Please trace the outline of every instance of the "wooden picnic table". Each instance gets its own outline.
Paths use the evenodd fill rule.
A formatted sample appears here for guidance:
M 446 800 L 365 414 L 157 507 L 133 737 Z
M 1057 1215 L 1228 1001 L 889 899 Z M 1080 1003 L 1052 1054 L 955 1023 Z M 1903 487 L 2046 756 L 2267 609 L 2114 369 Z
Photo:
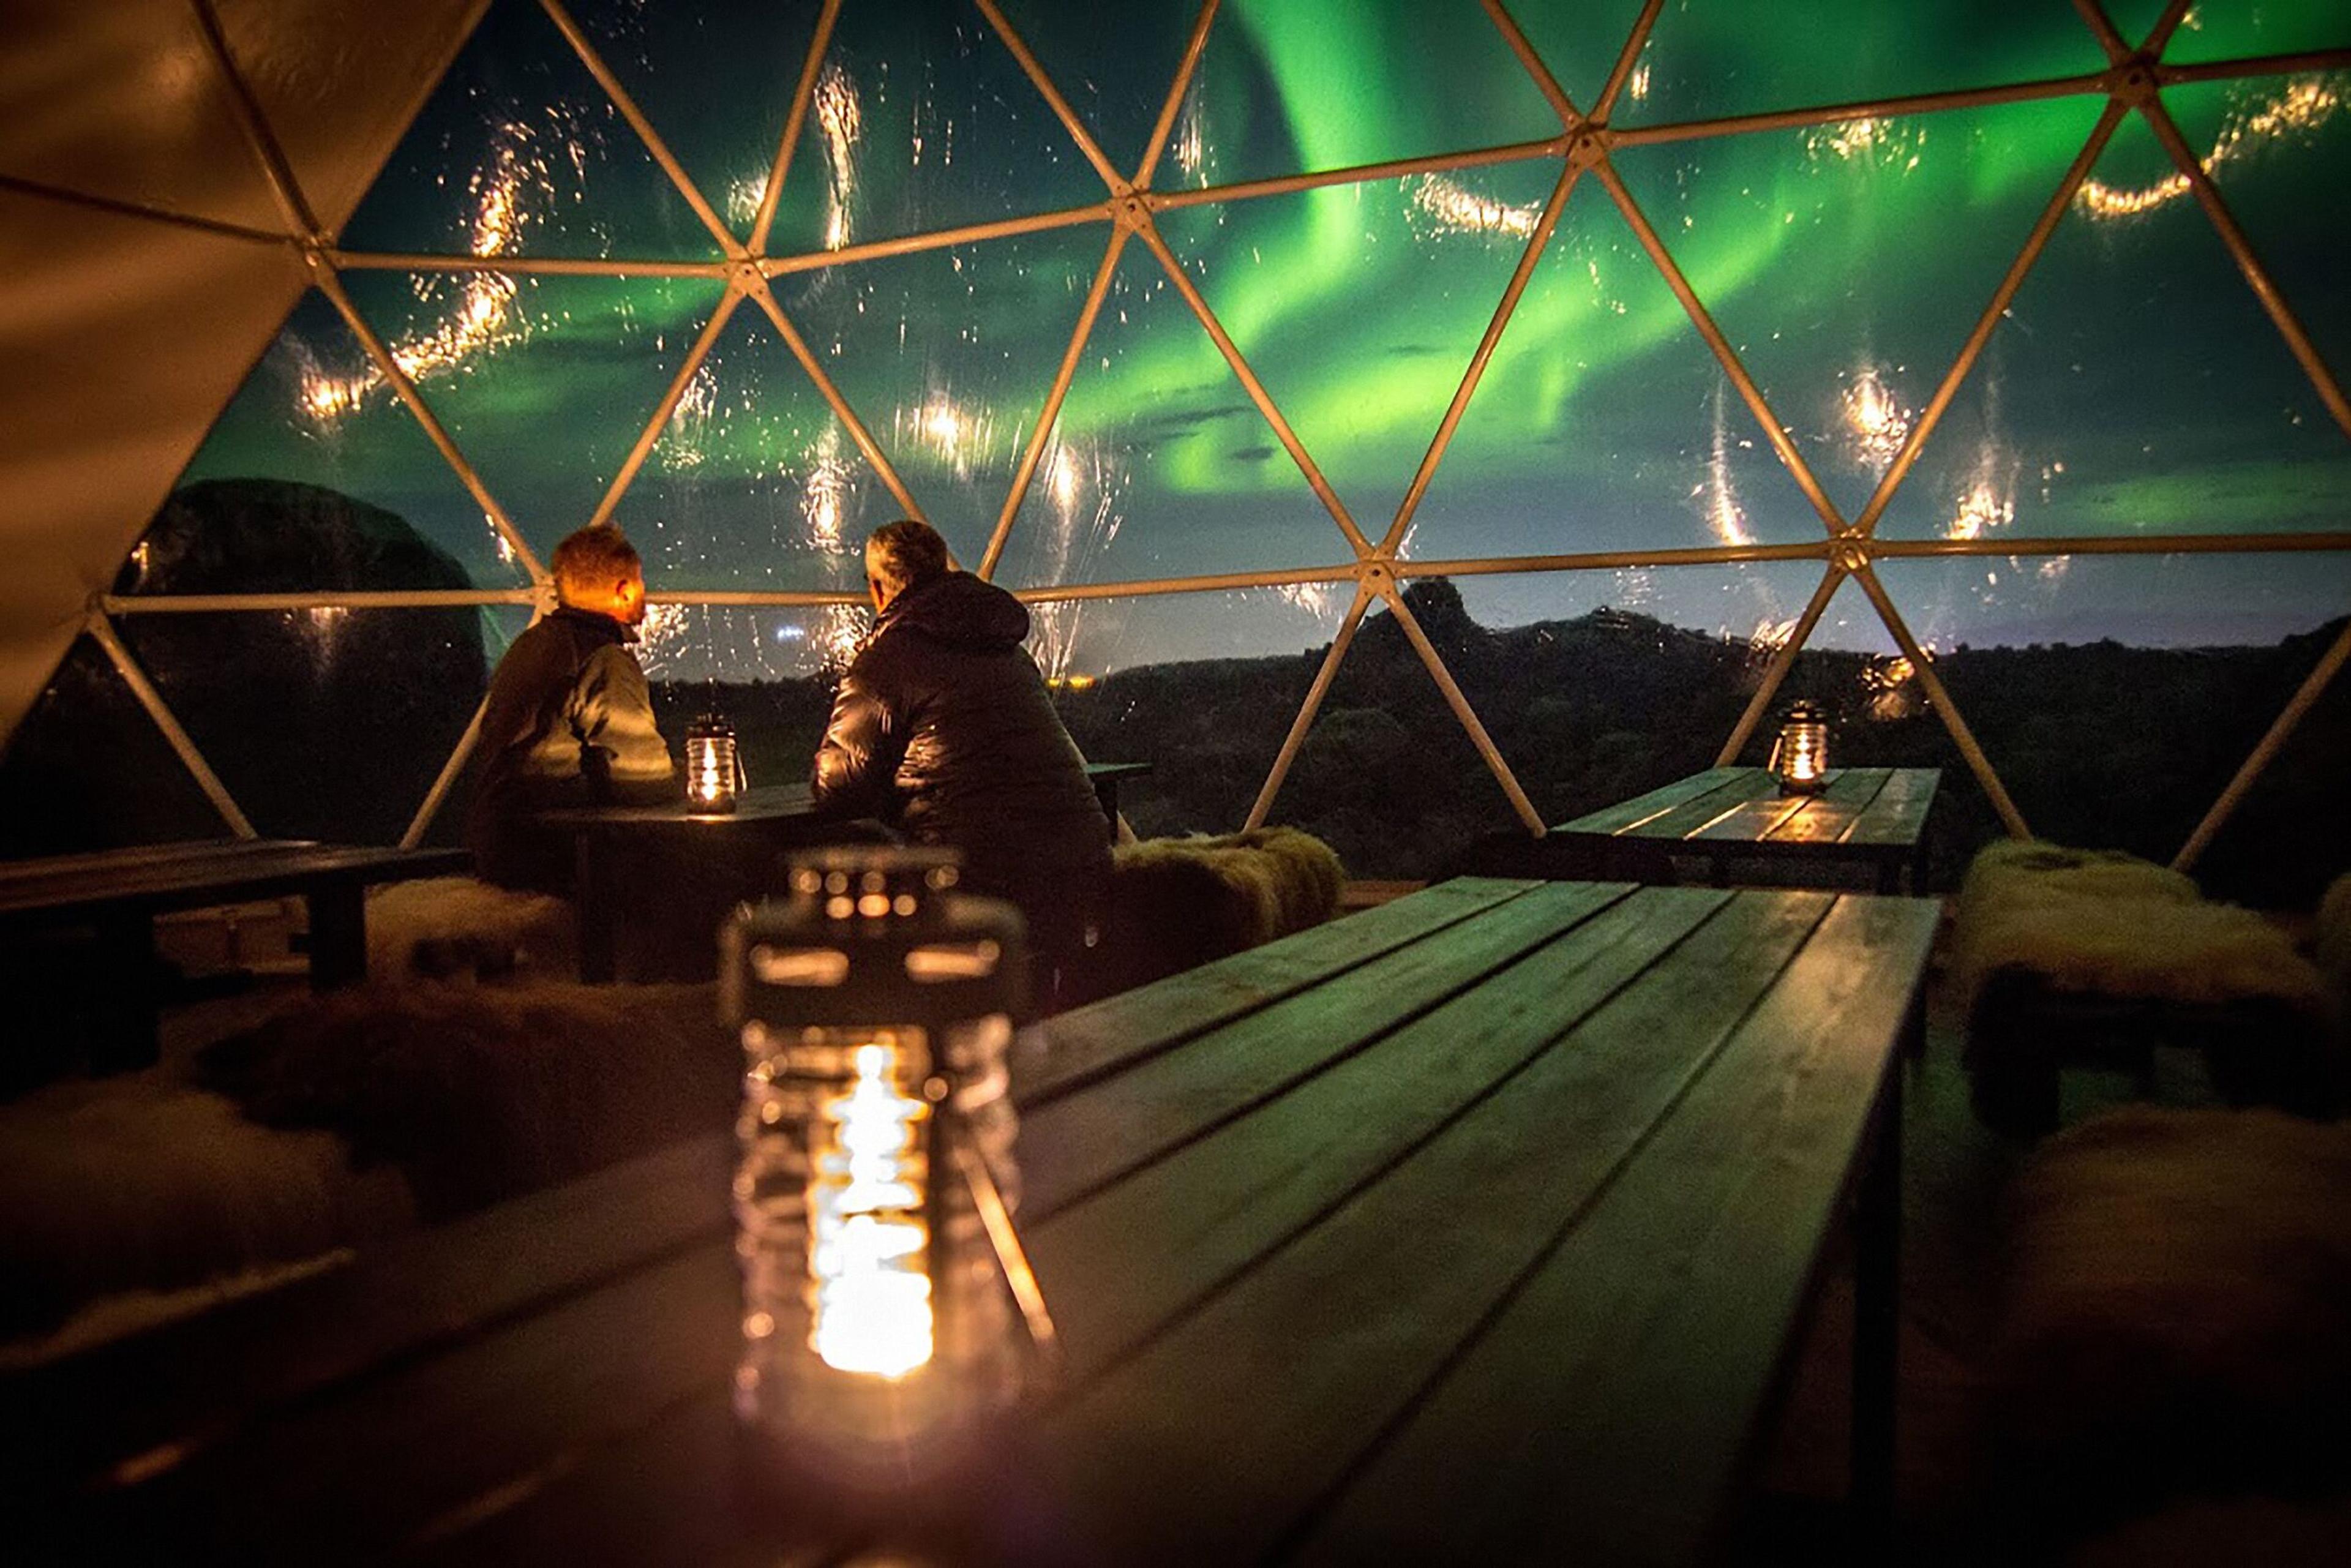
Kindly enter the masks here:
M 1851 768 L 1829 770 L 1826 789 L 1815 795 L 1787 795 L 1762 767 L 1711 768 L 1551 829 L 1543 844 L 1562 875 L 1628 876 L 1646 881 L 1676 881 L 1675 862 L 1695 859 L 1714 885 L 1726 884 L 1736 862 L 1763 861 L 1809 873 L 1859 866 L 1874 873 L 1878 892 L 1892 893 L 1923 886 L 1925 829 L 1941 777 L 1939 768 Z
M 1067 1358 L 988 1484 L 946 1499 L 928 1561 L 1684 1563 L 1704 1559 L 1736 1515 L 1834 1237 L 1857 1218 L 1856 1472 L 1863 1500 L 1882 1509 L 1890 1482 L 1900 1043 L 1914 1028 L 1936 905 L 1876 895 L 1461 879 L 1054 1019 L 1025 1041 L 1016 1066 L 1023 1229 Z M 183 1560 L 329 1560 L 359 1552 L 434 1563 L 810 1563 L 893 1541 L 805 1490 L 750 1509 L 729 1398 L 741 1317 L 726 1193 L 732 1144 L 723 1133 L 465 1220 L 353 1266 L 8 1384 L 5 1485 L 31 1488 L 43 1536 L 102 1560 L 165 1543 Z
M 253 838 L 183 842 L 0 863 L 0 932 L 47 925 L 89 924 L 106 948 L 108 988 L 96 1065 L 131 1068 L 155 1061 L 157 1012 L 153 917 L 160 913 L 291 895 L 304 898 L 308 908 L 311 984 L 322 991 L 356 983 L 365 977 L 364 892 L 370 884 L 450 873 L 470 868 L 471 856 L 462 849 L 406 850 Z
M 818 817 L 807 782 L 756 787 L 743 792 L 731 812 L 701 810 L 683 797 L 653 804 L 569 807 L 538 812 L 537 821 L 572 836 L 581 979 L 607 984 L 617 977 L 619 926 L 637 907 L 630 895 L 641 874 L 640 861 L 659 867 L 699 866 L 704 883 L 718 879 L 720 862 L 728 861 L 740 872 L 789 851 L 843 836 L 862 841 L 888 836 L 878 823 Z M 1118 820 L 1117 796 L 1120 780 L 1152 771 L 1148 762 L 1089 763 L 1086 770 L 1113 831 Z M 703 903 L 713 922 L 739 898 L 779 890 L 774 887 L 748 886 Z

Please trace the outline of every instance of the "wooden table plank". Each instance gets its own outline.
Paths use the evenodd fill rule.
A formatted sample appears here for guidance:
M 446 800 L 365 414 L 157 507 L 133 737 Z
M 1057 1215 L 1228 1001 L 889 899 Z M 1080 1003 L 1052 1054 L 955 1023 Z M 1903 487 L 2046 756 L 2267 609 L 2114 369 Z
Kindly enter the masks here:
M 1928 768 L 1893 769 L 1885 789 L 1876 797 L 1845 841 L 1851 844 L 1911 847 L 1917 845 L 1939 785 L 1939 770 Z
M 1786 817 L 1763 837 L 1773 843 L 1813 846 L 1842 843 L 1886 786 L 1892 770 L 1881 768 L 1849 768 L 1836 771 L 1822 794 L 1800 798 L 1802 808 Z
M 1181 1051 L 1160 1054 L 1071 1098 L 1023 1113 L 1020 1161 L 1026 1196 L 1024 1212 L 1033 1224 L 1275 1096 L 1634 892 L 1622 883 L 1544 883 L 1436 939 L 1414 943 L 1192 1041 Z
M 1015 1062 L 1015 1097 L 1025 1107 L 1038 1107 L 1170 1048 L 1543 885 L 1532 881 L 1462 877 L 1067 1013 L 1024 1041 Z
M 1631 831 L 1671 809 L 1736 780 L 1750 769 L 1739 767 L 1720 767 L 1679 779 L 1614 806 L 1584 815 L 1554 828 L 1552 831 L 1614 835 Z
M 1733 776 L 1708 790 L 1619 831 L 1617 837 L 1642 840 L 1681 841 L 1698 834 L 1713 822 L 1750 801 L 1778 800 L 1777 786 L 1762 768 L 1738 768 Z
M 1935 906 L 1919 901 L 1845 898 L 1584 1224 L 1579 1225 L 1395 1439 L 1351 1484 L 1300 1553 L 1306 1562 L 1426 1559 L 1646 1563 L 1697 1561 L 1720 1521 L 1701 1500 L 1729 1500 L 1794 1334 L 1817 1262 L 1855 1175 L 1853 1167 L 1934 934 Z M 1913 976 L 1914 987 L 1888 986 L 1889 975 Z
M 1314 1500 L 1338 1485 L 1383 1429 L 1404 1415 L 1466 1336 L 1607 1187 L 1735 1030 L 1830 906 L 1825 895 L 1740 894 L 1731 906 L 1754 923 L 1718 917 L 1684 948 L 1687 960 L 1648 975 L 1330 1218 L 1053 1414 L 1051 1443 L 1065 1507 L 1108 1562 L 1255 1562 L 1280 1542 Z
M 394 1362 L 328 1402 L 287 1412 L 232 1448 L 202 1455 L 142 1486 L 113 1491 L 66 1530 L 86 1561 L 131 1561 L 166 1549 L 172 1560 L 319 1562 L 374 1558 L 436 1529 L 451 1510 L 476 1505 L 484 1493 L 544 1475 L 550 1460 L 570 1449 L 639 1428 L 680 1400 L 725 1384 L 739 1351 L 739 1310 L 731 1239 L 697 1246 L 413 1364 Z
M 47 916 L 72 909 L 141 903 L 184 905 L 232 902 L 266 894 L 297 891 L 309 882 L 355 875 L 360 880 L 395 880 L 400 876 L 438 873 L 468 866 L 470 858 L 464 850 L 402 850 L 368 846 L 337 846 L 283 841 L 251 841 L 227 851 L 207 846 L 192 856 L 142 857 L 99 868 L 48 866 L 0 880 L 0 916 Z
M 695 1242 L 733 1233 L 726 1186 L 734 1159 L 731 1135 L 692 1141 L 394 1242 L 346 1268 L 105 1346 L 67 1361 L 0 1378 L 0 1391 L 15 1409 L 43 1412 L 37 1427 L 8 1427 L 5 1486 L 31 1492 L 97 1487 L 117 1465 L 150 1476 L 227 1439 L 273 1410 L 319 1395 L 378 1365 L 454 1345 L 472 1333 Z
M 1219 1289 L 1374 1180 L 1554 1042 L 1722 909 L 1731 895 L 1708 889 L 1656 889 L 1607 907 L 1583 924 L 1246 1117 L 1034 1228 L 1029 1251 L 1050 1300 L 1061 1304 L 1057 1319 L 1071 1375 L 1082 1378 Z M 1728 952 L 1752 936 L 1751 923 L 1739 922 L 1712 946 Z M 1151 1239 L 1138 1254 L 1133 1238 Z

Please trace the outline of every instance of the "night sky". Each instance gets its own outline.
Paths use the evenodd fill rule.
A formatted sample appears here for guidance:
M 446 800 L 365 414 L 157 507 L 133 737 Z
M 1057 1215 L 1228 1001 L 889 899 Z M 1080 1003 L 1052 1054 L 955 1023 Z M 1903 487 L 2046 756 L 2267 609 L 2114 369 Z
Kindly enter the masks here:
M 2135 117 L 2114 140 L 1880 528 L 1890 538 L 2272 532 L 2350 528 L 2351 450 L 2150 134 Z M 1840 507 L 1859 511 L 2095 120 L 2104 100 L 2083 97 L 1619 149 L 1615 167 Z M 1407 538 L 1421 559 L 1813 540 L 1822 525 L 1597 181 L 1580 183 Z M 1159 227 L 1367 535 L 1384 534 L 1560 171 L 1537 159 L 1163 213 Z M 1344 563 L 1349 547 L 1146 249 L 1130 244 L 998 574 L 1016 587 Z M 539 277 L 348 270 L 350 291 L 538 551 L 588 518 L 721 292 L 716 279 Z M 977 562 L 1109 235 L 1092 224 L 777 278 L 777 297 L 960 557 Z M 711 242 L 536 4 L 499 0 L 344 233 L 350 250 L 708 260 Z M 1547 137 L 1558 121 L 1478 5 L 1229 0 L 1155 181 L 1172 190 Z M 1100 200 L 1102 183 L 975 9 L 850 2 L 826 61 L 769 249 L 791 254 Z M 862 537 L 896 507 L 756 307 L 738 309 L 620 508 L 658 590 L 849 589 Z M 1614 119 L 1620 128 L 2098 70 L 2104 59 L 2067 0 L 1821 0 L 1800 6 L 1669 0 Z M 2269 641 L 2344 612 L 2351 559 L 2324 553 L 2245 558 L 1978 558 L 1881 568 L 1919 634 L 1932 643 Z M 189 478 L 259 475 L 329 485 L 401 512 L 491 586 L 522 581 L 469 498 L 329 307 L 307 299 L 191 466 Z M 2255 78 L 2171 89 L 2166 101 L 2326 358 L 2350 368 L 2351 75 Z M 817 7 L 601 1 L 574 10 L 719 213 L 748 231 Z M 1055 609 L 1041 619 L 1054 661 L 1084 671 L 1203 654 L 1290 652 L 1328 639 L 1349 594 L 1346 585 Z M 1006 11 L 1122 167 L 1137 158 L 1182 48 L 1192 6 L 1007 2 Z M 1472 613 L 1497 625 L 1618 606 L 1743 637 L 1795 616 L 1819 576 L 1802 563 L 1462 579 Z M 671 611 L 654 663 L 683 675 L 795 674 L 842 627 L 838 613 Z M 2332 0 L 2207 0 L 2167 57 L 2192 61 L 2351 45 L 2351 16 Z M 1591 103 L 1639 5 L 1635 0 L 1511 6 L 1573 98 Z M 1887 645 L 1858 591 L 1846 591 L 1820 633 L 1830 644 Z M 2117 26 L 2136 37 L 2161 5 L 2116 3 Z

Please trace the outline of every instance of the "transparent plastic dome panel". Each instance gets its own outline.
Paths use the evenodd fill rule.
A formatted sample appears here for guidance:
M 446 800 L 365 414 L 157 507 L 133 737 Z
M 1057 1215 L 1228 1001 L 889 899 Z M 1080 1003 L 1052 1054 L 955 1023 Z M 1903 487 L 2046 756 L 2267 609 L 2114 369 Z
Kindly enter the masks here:
M 1816 686 L 1856 715 L 1845 756 L 1942 767 L 1967 831 L 2101 832 L 2052 801 L 2130 787 L 2121 749 L 2064 748 L 2002 681 L 2065 685 L 2068 703 L 2179 716 L 2177 802 L 2104 836 L 2165 857 L 2342 765 L 2276 724 L 2343 700 L 2322 687 L 2351 643 L 2351 13 L 2333 0 L 1933 0 L 1757 5 L 1627 0 L 1248 0 L 1108 7 L 1061 0 L 493 1 L 295 308 L 96 613 L 131 632 L 114 665 L 143 660 L 232 794 L 268 790 L 253 758 L 297 716 L 211 708 L 162 611 L 253 618 L 328 678 L 355 646 L 399 652 L 411 615 L 522 614 L 556 539 L 591 519 L 621 522 L 644 549 L 656 606 L 644 649 L 667 713 L 756 689 L 761 767 L 789 770 L 861 635 L 861 540 L 892 517 L 926 516 L 960 559 L 1030 601 L 1033 653 L 1090 752 L 1155 762 L 1160 781 L 1134 796 L 1152 831 L 1230 828 L 1270 815 L 1329 830 L 1359 875 L 1439 875 L 1468 837 L 1543 822 L 1753 747 L 1759 721 Z M 1583 695 L 1597 666 L 1558 663 L 1630 627 L 1690 685 L 1623 712 Z M 289 554 L 220 502 L 256 480 L 391 550 Z M 423 760 L 343 814 L 350 833 L 421 835 L 445 800 Z M 2166 651 L 2192 648 L 2271 675 L 2199 684 Z M 2096 695 L 2106 645 L 2142 652 L 2128 699 Z M 428 751 L 465 728 L 437 706 L 413 737 Z M 386 687 L 468 682 L 412 660 Z M 1556 690 L 1522 691 L 1521 644 Z

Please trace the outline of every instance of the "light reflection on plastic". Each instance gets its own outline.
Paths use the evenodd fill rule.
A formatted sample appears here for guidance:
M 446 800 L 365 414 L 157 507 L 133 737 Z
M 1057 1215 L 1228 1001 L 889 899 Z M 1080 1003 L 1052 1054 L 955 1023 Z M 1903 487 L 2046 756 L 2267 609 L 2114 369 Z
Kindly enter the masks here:
M 1414 213 L 1433 223 L 1439 233 L 1469 234 L 1496 234 L 1522 238 L 1531 235 L 1541 217 L 1541 205 L 1513 205 L 1470 191 L 1445 175 L 1430 173 L 1422 175 L 1414 184 L 1412 198 Z
M 578 131 L 576 109 L 559 104 L 547 107 L 548 129 L 514 120 L 496 128 L 487 161 L 468 177 L 465 187 L 475 203 L 468 235 L 468 253 L 479 258 L 514 254 L 544 209 L 554 207 L 560 195 L 556 171 L 568 167 L 575 191 L 584 183 L 589 150 Z M 457 280 L 455 308 L 434 327 L 389 344 L 390 358 L 410 382 L 424 382 L 528 337 L 528 324 L 517 319 L 517 282 L 508 275 L 470 272 Z M 300 369 L 298 394 L 302 409 L 319 426 L 329 427 L 357 411 L 385 384 L 381 369 L 371 360 L 349 373 L 335 373 L 312 361 Z M 418 280 L 419 301 L 429 304 L 441 287 L 439 280 Z
M 1886 118 L 1866 117 L 1837 122 L 1807 131 L 1803 139 L 1807 152 L 1815 162 L 1833 159 L 1845 163 L 1865 163 L 1909 172 L 1918 168 L 1928 131 L 1915 122 Z
M 1901 405 L 1886 384 L 1879 366 L 1865 364 L 1856 371 L 1840 398 L 1853 457 L 1863 466 L 1875 467 L 1887 464 L 1899 453 L 1910 432 L 1914 413 Z
M 1742 546 L 1754 542 L 1733 491 L 1730 470 L 1730 439 L 1725 383 L 1718 380 L 1712 402 L 1711 444 L 1705 481 L 1700 487 L 1707 521 L 1718 539 L 1725 545 Z
M 2311 133 L 2325 124 L 2343 105 L 2342 90 L 2325 76 L 2292 78 L 2280 94 L 2253 109 L 2235 108 L 2224 120 L 2211 152 L 2199 162 L 2206 173 L 2218 177 L 2225 166 L 2258 145 L 2293 132 Z M 2084 180 L 2075 199 L 2091 218 L 2111 221 L 2144 214 L 2188 194 L 2192 186 L 2187 175 L 2176 171 L 2147 185 L 2132 188 L 2113 187 L 2095 179 Z
M 822 242 L 826 250 L 842 249 L 851 240 L 851 212 L 859 183 L 859 162 L 863 128 L 862 108 L 853 82 L 838 64 L 828 63 L 817 81 L 811 106 L 822 141 L 827 170 L 826 208 Z

